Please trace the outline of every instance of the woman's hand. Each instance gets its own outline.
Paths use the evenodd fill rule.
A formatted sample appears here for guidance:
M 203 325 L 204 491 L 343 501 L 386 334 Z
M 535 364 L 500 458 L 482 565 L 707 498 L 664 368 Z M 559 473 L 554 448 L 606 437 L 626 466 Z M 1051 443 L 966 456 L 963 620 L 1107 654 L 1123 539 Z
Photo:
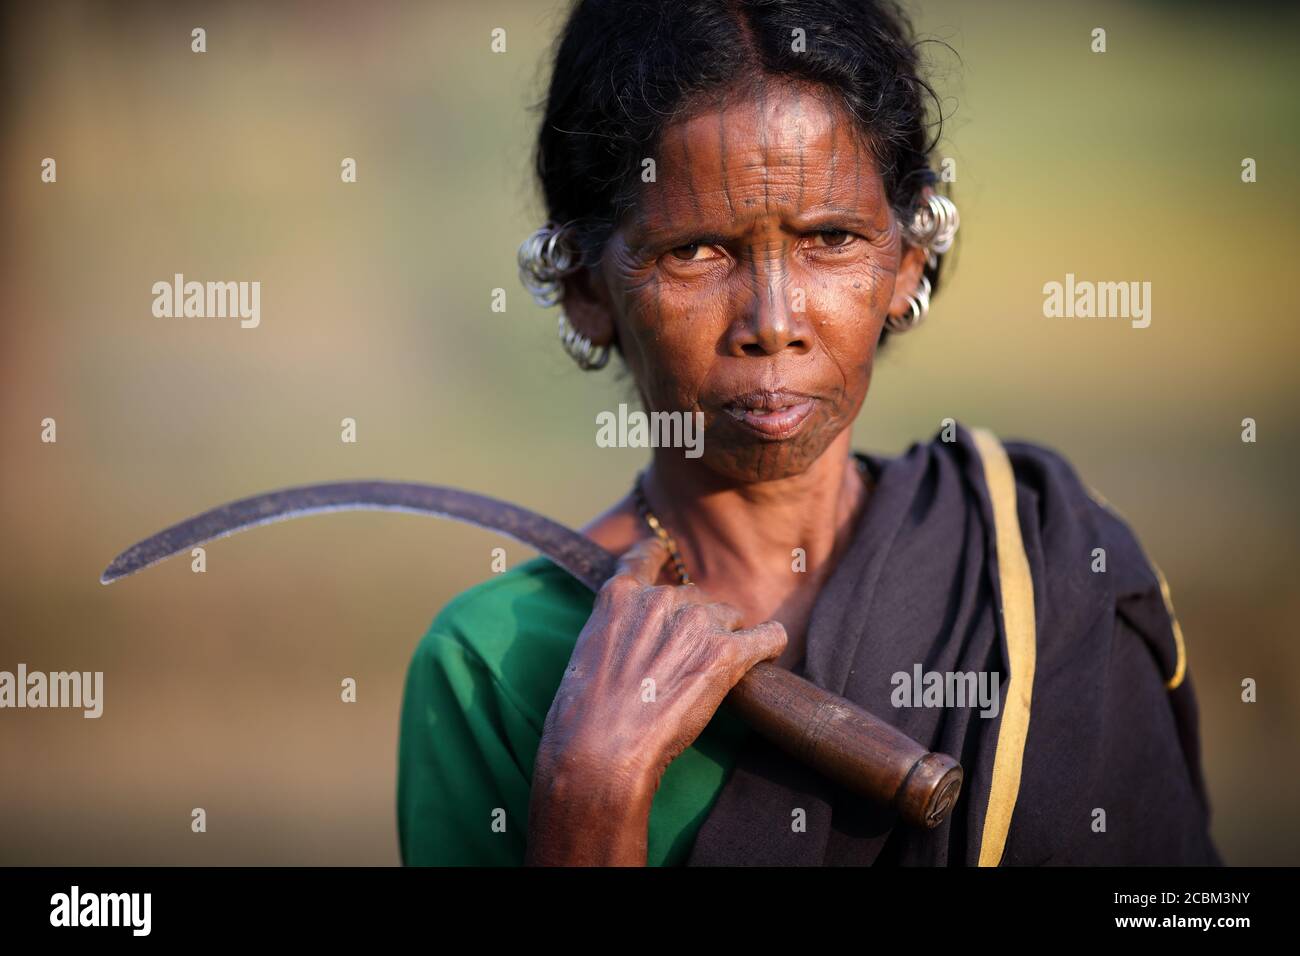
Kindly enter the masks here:
M 730 605 L 712 602 L 696 587 L 655 585 L 669 553 L 657 538 L 645 538 L 622 556 L 618 571 L 598 592 L 593 613 L 579 637 L 545 723 L 533 773 L 527 860 L 528 864 L 645 865 L 649 808 L 665 768 L 699 736 L 727 694 L 756 663 L 778 657 L 787 645 L 784 627 L 773 620 L 742 631 L 742 614 Z

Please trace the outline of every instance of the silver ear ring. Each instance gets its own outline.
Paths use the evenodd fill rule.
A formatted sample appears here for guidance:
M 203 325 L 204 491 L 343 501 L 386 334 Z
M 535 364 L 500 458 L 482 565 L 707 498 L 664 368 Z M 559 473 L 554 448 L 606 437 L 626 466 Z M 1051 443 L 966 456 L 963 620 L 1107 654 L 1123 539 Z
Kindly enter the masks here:
M 885 322 L 886 329 L 893 333 L 902 333 L 911 330 L 921 323 L 925 317 L 929 307 L 932 288 L 929 278 L 922 275 L 917 293 L 908 297 L 909 311 L 901 316 L 887 315 Z
M 950 250 L 960 223 L 959 215 L 955 204 L 947 197 L 931 191 L 927 193 L 925 202 L 917 208 L 906 230 L 907 239 L 913 245 L 924 249 L 927 254 L 927 265 L 933 269 L 937 264 L 937 256 Z
M 548 222 L 533 233 L 521 243 L 518 253 L 519 274 L 521 282 L 540 306 L 546 308 L 560 304 L 563 292 L 563 278 L 578 270 L 577 256 L 573 248 L 573 225 L 556 226 L 554 222 Z M 595 346 L 590 339 L 578 331 L 561 310 L 558 320 L 558 333 L 565 350 L 583 370 L 599 370 L 608 363 L 611 345 Z
M 938 266 L 938 256 L 949 251 L 953 244 L 960 222 L 956 205 L 947 197 L 927 189 L 924 201 L 915 211 L 912 219 L 903 230 L 908 243 L 926 252 L 926 268 L 933 270 Z M 885 326 L 888 331 L 898 333 L 909 331 L 921 323 L 927 314 L 933 289 L 929 277 L 922 275 L 917 291 L 908 298 L 908 312 L 900 316 L 886 315 Z
M 599 370 L 607 364 L 610 354 L 610 345 L 594 346 L 590 339 L 579 332 L 570 322 L 565 314 L 561 310 L 558 321 L 558 333 L 565 350 L 583 370 Z
M 572 224 L 561 226 L 548 222 L 534 232 L 521 243 L 518 252 L 519 275 L 521 282 L 539 305 L 545 308 L 558 304 L 562 295 L 562 279 L 575 271 L 576 256 L 572 247 Z

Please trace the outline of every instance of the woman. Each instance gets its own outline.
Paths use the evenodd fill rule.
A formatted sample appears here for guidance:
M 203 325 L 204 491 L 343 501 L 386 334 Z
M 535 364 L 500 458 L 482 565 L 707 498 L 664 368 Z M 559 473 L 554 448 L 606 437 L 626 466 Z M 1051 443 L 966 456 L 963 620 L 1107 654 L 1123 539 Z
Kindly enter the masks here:
M 595 595 L 539 557 L 460 595 L 440 613 L 414 655 L 403 704 L 398 825 L 406 864 L 869 864 L 1214 863 L 1192 688 L 1164 584 L 1125 524 L 1094 499 L 1062 458 L 949 422 L 936 439 L 889 460 L 851 451 L 851 426 L 868 392 L 877 347 L 923 320 L 958 223 L 954 205 L 936 192 L 927 98 L 906 20 L 888 4 L 858 0 L 743 2 L 584 0 L 574 7 L 557 48 L 535 162 L 551 222 L 522 246 L 521 271 L 540 302 L 561 305 L 561 341 L 582 368 L 597 370 L 617 351 L 648 410 L 703 414 L 703 454 L 659 446 L 630 493 L 582 530 L 621 559 L 620 573 Z M 767 659 L 856 702 L 929 747 L 960 759 L 967 781 L 950 818 L 933 831 L 911 830 L 771 747 L 720 704 L 750 667 Z M 982 704 L 916 693 L 934 675 L 971 675 L 993 690 Z

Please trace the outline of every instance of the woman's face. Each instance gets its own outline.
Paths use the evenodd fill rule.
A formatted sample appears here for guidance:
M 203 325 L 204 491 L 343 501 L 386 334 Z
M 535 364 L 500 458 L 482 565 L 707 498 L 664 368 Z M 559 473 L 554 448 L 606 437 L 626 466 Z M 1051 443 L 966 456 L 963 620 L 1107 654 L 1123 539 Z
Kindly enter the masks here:
M 754 89 L 733 104 L 684 119 L 666 129 L 656 161 L 655 182 L 643 183 L 637 209 L 613 233 L 586 301 L 565 302 L 572 321 L 598 344 L 616 339 L 649 411 L 703 412 L 705 426 L 702 463 L 722 475 L 745 481 L 772 480 L 804 472 L 854 419 L 868 391 L 876 347 L 887 312 L 902 313 L 919 280 L 924 253 L 904 246 L 873 159 L 847 114 L 805 86 L 774 84 Z

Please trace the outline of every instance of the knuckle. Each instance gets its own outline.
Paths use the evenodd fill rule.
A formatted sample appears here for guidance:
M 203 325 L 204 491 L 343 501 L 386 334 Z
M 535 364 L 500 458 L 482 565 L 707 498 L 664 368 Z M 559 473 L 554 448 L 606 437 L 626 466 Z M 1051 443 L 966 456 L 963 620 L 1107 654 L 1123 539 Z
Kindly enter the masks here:
M 602 588 L 602 592 L 617 596 L 623 596 L 639 587 L 639 583 L 633 574 L 629 571 L 620 571 L 610 578 Z
M 667 620 L 672 614 L 676 603 L 671 587 L 653 585 L 641 585 L 641 590 L 637 597 L 638 605 L 642 613 L 646 615 L 657 616 Z
M 671 606 L 675 604 L 676 600 L 673 587 L 661 585 L 651 585 L 645 588 L 645 597 L 648 603 L 654 606 Z
M 687 627 L 698 630 L 707 629 L 713 625 L 713 616 L 711 612 L 706 606 L 698 604 L 690 604 L 683 607 L 678 613 L 678 621 Z

